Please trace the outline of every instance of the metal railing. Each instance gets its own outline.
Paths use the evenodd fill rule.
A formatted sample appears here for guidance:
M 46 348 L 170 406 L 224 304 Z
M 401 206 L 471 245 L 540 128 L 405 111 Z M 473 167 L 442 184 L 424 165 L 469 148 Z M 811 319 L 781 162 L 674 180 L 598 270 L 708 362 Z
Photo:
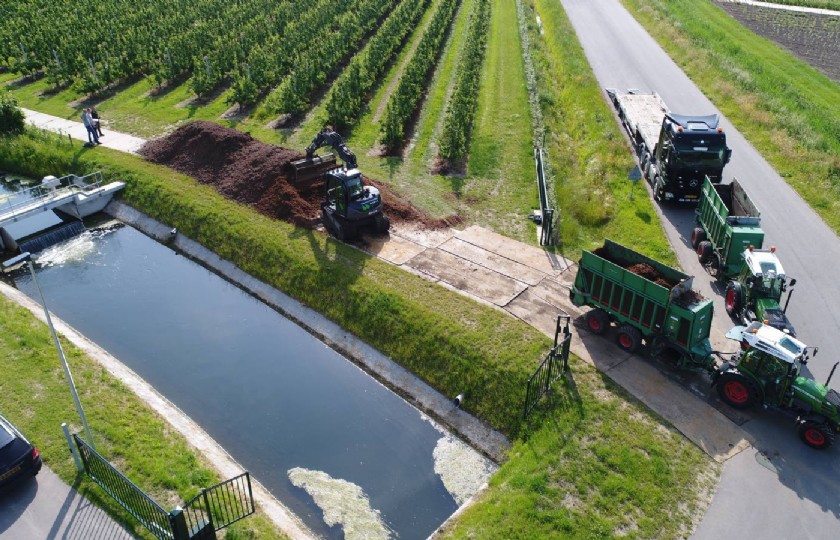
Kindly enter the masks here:
M 189 531 L 199 531 L 209 524 L 217 531 L 250 515 L 255 512 L 249 472 L 245 473 L 206 489 L 184 505 L 183 511 Z
M 526 390 L 524 417 L 527 418 L 539 401 L 550 389 L 553 383 L 569 371 L 568 359 L 571 339 L 570 324 L 571 317 L 567 315 L 558 315 L 555 333 L 554 346 L 534 373 L 528 380 Z
M 120 472 L 78 435 L 74 434 L 73 437 L 78 448 L 86 472 L 90 477 L 154 535 L 158 540 L 171 540 L 175 538 L 170 518 L 170 514 L 153 500 L 142 490 Z
M 538 147 L 534 147 L 534 152 L 540 208 L 540 223 L 537 223 L 541 226 L 540 245 L 550 245 L 554 243 L 554 223 L 555 211 L 550 205 L 546 175 L 542 149 Z
M 90 191 L 99 187 L 104 183 L 104 175 L 98 171 L 81 177 L 74 175 L 69 175 L 58 178 L 56 182 L 45 185 L 41 184 L 15 192 L 8 197 L 5 204 L 0 209 L 3 214 L 9 213 L 13 216 L 17 215 L 22 208 L 36 206 L 48 199 L 52 199 L 82 190 L 84 192 Z M 23 199 L 13 203 L 12 200 Z

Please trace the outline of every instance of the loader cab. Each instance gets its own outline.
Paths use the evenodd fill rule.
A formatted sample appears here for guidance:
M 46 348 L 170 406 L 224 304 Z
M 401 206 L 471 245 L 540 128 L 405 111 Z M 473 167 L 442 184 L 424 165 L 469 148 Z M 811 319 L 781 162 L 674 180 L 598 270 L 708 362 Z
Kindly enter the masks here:
M 351 221 L 361 219 L 381 211 L 381 200 L 378 189 L 372 186 L 364 186 L 361 171 L 355 168 L 351 169 L 338 168 L 327 173 L 325 185 L 326 193 L 326 202 L 332 207 L 338 215 Z

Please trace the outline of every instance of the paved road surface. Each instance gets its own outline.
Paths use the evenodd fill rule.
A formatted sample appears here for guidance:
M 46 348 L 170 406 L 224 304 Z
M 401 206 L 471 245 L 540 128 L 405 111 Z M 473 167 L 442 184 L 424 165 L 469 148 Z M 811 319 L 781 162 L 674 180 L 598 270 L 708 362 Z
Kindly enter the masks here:
M 30 540 L 51 539 L 74 540 L 129 540 L 135 538 L 101 510 L 61 480 L 58 476 L 45 466 L 35 479 L 20 483 L 8 492 L 0 495 L 0 540 Z
M 695 538 L 740 538 L 744 536 L 771 538 L 840 538 L 840 445 L 823 454 L 810 450 L 798 441 L 791 422 L 760 411 L 739 418 L 759 451 L 744 452 L 726 465 L 718 492 Z M 808 366 L 818 380 L 824 381 L 834 361 L 840 360 L 840 344 L 836 338 L 840 331 L 840 289 L 836 285 L 836 268 L 840 266 L 840 240 L 724 117 L 723 122 L 734 157 L 723 173 L 727 180 L 737 176 L 762 213 L 762 224 L 769 243 L 778 246 L 778 253 L 788 275 L 798 279 L 789 314 L 804 342 L 821 347 L 819 356 Z M 621 5 L 618 0 L 561 0 L 584 48 L 601 87 L 632 88 L 657 91 L 673 111 L 688 114 L 707 114 L 718 111 L 712 104 Z M 703 293 L 715 299 L 715 327 L 722 331 L 731 326 L 723 308 L 721 293 L 702 269 L 689 246 L 694 210 L 664 205 L 662 209 L 663 225 L 684 269 L 694 276 Z M 840 388 L 840 375 L 831 386 Z

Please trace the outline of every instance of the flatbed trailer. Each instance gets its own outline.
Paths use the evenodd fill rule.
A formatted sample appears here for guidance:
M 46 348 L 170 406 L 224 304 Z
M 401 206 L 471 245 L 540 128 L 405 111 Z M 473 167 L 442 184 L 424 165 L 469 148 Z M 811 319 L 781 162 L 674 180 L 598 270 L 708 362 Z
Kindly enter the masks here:
M 731 150 L 726 145 L 726 139 L 717 114 L 702 116 L 691 116 L 672 113 L 661 97 L 656 92 L 641 92 L 632 89 L 625 91 L 607 88 L 607 93 L 617 111 L 619 119 L 630 137 L 643 175 L 651 185 L 655 199 L 659 201 L 686 202 L 698 202 L 703 178 L 707 176 L 716 183 L 721 181 L 724 167 L 731 157 Z

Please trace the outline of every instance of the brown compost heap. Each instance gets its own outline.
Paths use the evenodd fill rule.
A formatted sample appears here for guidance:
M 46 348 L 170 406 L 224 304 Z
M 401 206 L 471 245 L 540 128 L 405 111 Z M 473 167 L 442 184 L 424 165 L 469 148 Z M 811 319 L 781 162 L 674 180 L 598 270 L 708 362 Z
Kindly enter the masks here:
M 611 255 L 604 247 L 593 250 L 593 253 L 598 256 L 622 267 L 629 271 L 670 290 L 674 288 L 679 283 L 668 279 L 652 265 L 645 263 L 630 263 Z M 686 307 L 696 304 L 704 299 L 702 295 L 692 289 L 688 289 L 672 300 L 677 304 Z
M 299 186 L 294 183 L 294 173 L 289 162 L 306 157 L 301 151 L 267 144 L 254 139 L 251 135 L 207 121 L 196 121 L 181 126 L 170 135 L 151 141 L 144 146 L 140 153 L 149 161 L 167 166 L 215 188 L 224 197 L 253 207 L 262 214 L 301 226 L 311 226 L 318 221 L 324 188 L 323 181 L 319 180 Z M 429 228 L 436 228 L 455 225 L 460 222 L 459 217 L 435 219 L 406 202 L 387 185 L 365 176 L 365 182 L 378 188 L 382 196 L 385 214 L 393 221 L 414 223 Z

